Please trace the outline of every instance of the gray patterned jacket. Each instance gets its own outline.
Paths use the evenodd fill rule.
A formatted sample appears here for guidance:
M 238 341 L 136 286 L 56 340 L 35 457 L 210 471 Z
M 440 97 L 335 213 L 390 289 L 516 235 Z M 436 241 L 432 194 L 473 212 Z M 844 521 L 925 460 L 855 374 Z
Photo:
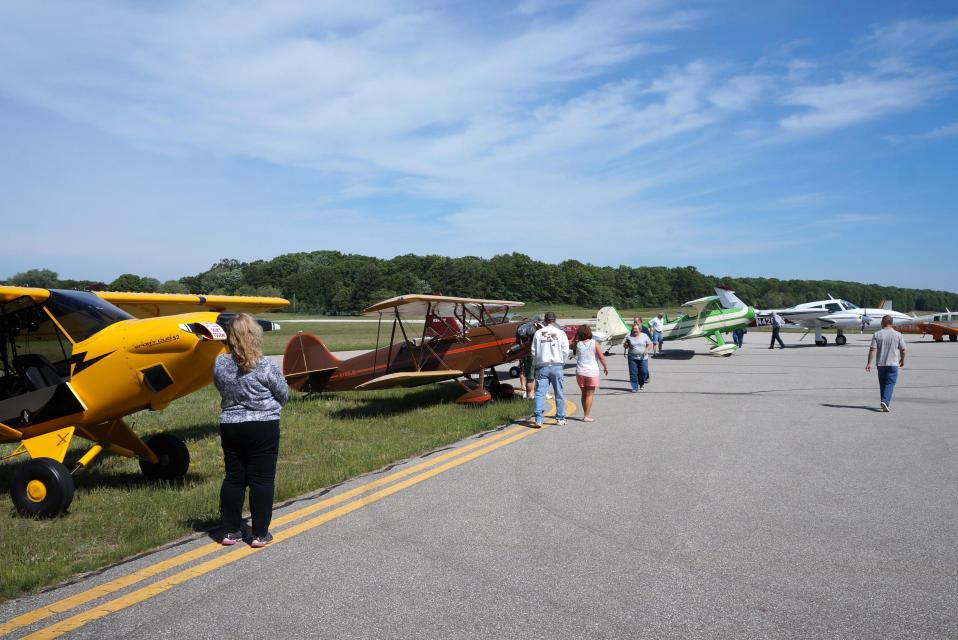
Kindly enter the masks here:
M 214 367 L 214 383 L 222 397 L 220 423 L 231 423 L 278 420 L 281 409 L 288 399 L 288 386 L 278 366 L 269 358 L 264 356 L 251 372 L 243 374 L 230 353 L 218 355 Z

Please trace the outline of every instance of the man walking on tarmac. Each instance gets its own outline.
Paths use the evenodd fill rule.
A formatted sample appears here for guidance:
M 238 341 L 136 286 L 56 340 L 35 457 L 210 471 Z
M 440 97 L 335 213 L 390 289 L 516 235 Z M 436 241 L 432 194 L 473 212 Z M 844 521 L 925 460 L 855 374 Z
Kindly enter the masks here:
M 546 393 L 549 386 L 553 386 L 557 411 L 556 415 L 557 424 L 562 425 L 566 424 L 563 378 L 563 366 L 570 352 L 568 339 L 564 331 L 555 325 L 556 317 L 555 312 L 549 311 L 544 316 L 545 325 L 535 333 L 532 341 L 531 350 L 535 366 L 534 422 L 536 427 L 542 427 Z
M 778 341 L 781 349 L 785 348 L 784 344 L 780 336 L 780 330 L 784 323 L 784 321 L 778 313 L 773 313 L 772 318 L 772 336 L 769 349 L 773 349 L 776 341 Z
M 902 335 L 893 328 L 893 319 L 889 314 L 882 318 L 881 329 L 875 333 L 872 339 L 865 368 L 866 372 L 870 371 L 873 359 L 875 358 L 878 374 L 881 399 L 880 411 L 885 412 L 890 411 L 891 399 L 900 368 L 904 366 L 906 351 L 905 341 Z

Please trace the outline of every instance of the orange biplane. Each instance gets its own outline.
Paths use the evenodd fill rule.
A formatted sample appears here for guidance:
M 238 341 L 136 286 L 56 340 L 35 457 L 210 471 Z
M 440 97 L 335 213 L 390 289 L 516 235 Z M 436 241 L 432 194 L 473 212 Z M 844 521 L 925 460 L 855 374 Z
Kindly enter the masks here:
M 381 389 L 395 387 L 411 387 L 479 374 L 479 387 L 471 388 L 459 380 L 466 393 L 456 401 L 467 404 L 482 404 L 496 395 L 508 395 L 513 387 L 499 382 L 493 367 L 522 357 L 528 351 L 528 340 L 517 339 L 517 330 L 524 322 L 507 322 L 509 308 L 523 306 L 521 302 L 428 295 L 406 295 L 389 299 L 365 309 L 363 315 L 380 317 L 376 349 L 346 360 L 335 357 L 320 339 L 308 333 L 298 333 L 287 344 L 283 359 L 283 371 L 291 387 L 306 392 Z M 408 326 L 409 318 L 426 318 L 420 335 L 413 335 Z M 382 347 L 384 319 L 390 320 L 388 344 Z M 489 391 L 485 387 L 485 373 L 489 368 L 493 377 Z
M 52 516 L 67 510 L 75 493 L 72 473 L 62 464 L 74 434 L 94 443 L 79 460 L 73 473 L 87 466 L 102 451 L 138 458 L 143 472 L 147 477 L 172 478 L 184 476 L 189 466 L 189 453 L 184 442 L 170 434 L 155 434 L 144 443 L 122 418 L 143 409 L 161 410 L 174 400 L 211 383 L 214 358 L 224 351 L 228 325 L 233 316 L 225 310 L 255 312 L 286 306 L 288 301 L 278 298 L 70 291 L 0 286 L 0 443 L 19 443 L 15 450 L 0 460 L 27 453 L 32 459 L 17 468 L 10 490 L 15 507 L 23 515 Z M 277 328 L 272 322 L 259 320 L 264 329 Z

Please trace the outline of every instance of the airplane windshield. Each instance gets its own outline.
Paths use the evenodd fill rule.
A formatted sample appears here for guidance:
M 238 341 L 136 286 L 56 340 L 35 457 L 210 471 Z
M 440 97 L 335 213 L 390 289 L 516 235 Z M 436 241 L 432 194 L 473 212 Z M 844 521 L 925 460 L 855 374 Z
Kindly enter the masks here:
M 858 307 L 854 304 L 846 300 L 842 300 L 842 304 L 843 304 L 846 310 L 848 310 L 857 309 Z
M 134 318 L 129 314 L 92 293 L 86 292 L 62 290 L 50 290 L 50 296 L 45 307 L 50 311 L 74 342 L 80 342 L 90 337 L 106 327 L 117 322 Z

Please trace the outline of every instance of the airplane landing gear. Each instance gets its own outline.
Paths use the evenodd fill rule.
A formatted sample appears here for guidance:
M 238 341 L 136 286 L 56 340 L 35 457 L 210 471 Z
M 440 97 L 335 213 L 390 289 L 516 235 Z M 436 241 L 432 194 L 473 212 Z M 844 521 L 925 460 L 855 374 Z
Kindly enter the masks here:
M 20 515 L 44 518 L 56 516 L 66 511 L 70 505 L 74 496 L 74 481 L 68 469 L 61 463 L 50 458 L 40 457 L 28 461 L 20 466 L 15 473 L 10 491 L 13 502 Z
M 836 345 L 842 346 L 846 344 L 847 343 L 847 339 L 844 335 L 843 333 L 840 333 L 836 336 L 835 341 Z
M 827 337 L 823 336 L 816 338 L 815 343 L 818 346 L 825 346 L 827 343 Z
M 139 462 L 142 473 L 150 480 L 172 480 L 185 476 L 189 467 L 190 459 L 188 448 L 182 440 L 170 434 L 160 433 L 150 437 L 145 443 L 159 459 L 159 464 L 154 464 L 142 459 Z
M 958 335 L 955 335 L 953 334 L 949 336 L 949 340 L 953 342 L 954 342 L 958 341 Z
M 518 378 L 520 374 L 520 368 L 517 366 L 512 366 L 509 370 L 509 376 L 512 378 Z

